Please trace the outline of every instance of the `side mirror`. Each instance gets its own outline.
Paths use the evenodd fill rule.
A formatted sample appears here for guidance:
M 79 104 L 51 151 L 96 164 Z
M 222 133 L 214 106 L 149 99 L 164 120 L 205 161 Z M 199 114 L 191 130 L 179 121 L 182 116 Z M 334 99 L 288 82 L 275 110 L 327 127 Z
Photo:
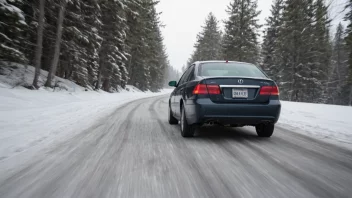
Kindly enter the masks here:
M 177 85 L 177 82 L 175 81 L 170 81 L 169 84 L 169 86 L 174 87 L 178 86 Z

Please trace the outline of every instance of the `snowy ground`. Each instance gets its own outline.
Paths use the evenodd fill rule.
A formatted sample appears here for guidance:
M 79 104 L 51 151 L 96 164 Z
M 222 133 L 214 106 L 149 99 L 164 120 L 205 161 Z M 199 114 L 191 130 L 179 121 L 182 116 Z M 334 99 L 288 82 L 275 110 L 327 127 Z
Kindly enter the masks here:
M 74 134 L 90 127 L 98 120 L 112 113 L 117 107 L 134 100 L 153 96 L 162 95 L 171 92 L 171 90 L 164 90 L 159 93 L 151 93 L 137 92 L 135 87 L 134 92 L 114 93 L 113 94 L 102 92 L 98 93 L 93 91 L 72 93 L 66 92 L 49 92 L 45 90 L 33 91 L 22 88 L 11 89 L 5 88 L 0 88 L 0 160 L 6 158 L 40 144 L 42 142 L 47 142 L 63 136 Z
M 0 88 L 0 161 L 29 149 L 43 143 L 49 143 L 54 140 L 69 135 L 73 135 L 90 127 L 97 121 L 112 113 L 117 107 L 133 100 L 153 96 L 160 95 L 171 92 L 171 90 L 165 90 L 160 93 L 144 93 L 129 85 L 129 92 L 110 94 L 111 93 L 89 91 L 89 92 L 80 91 L 76 92 L 53 92 L 45 90 L 33 91 L 22 88 L 8 89 L 10 88 Z M 288 102 L 282 102 L 282 112 L 279 122 L 279 126 L 290 129 L 294 132 L 305 134 L 311 137 L 324 140 L 333 143 L 352 149 L 352 108 L 343 106 L 312 104 Z
M 27 150 L 45 144 L 49 144 L 53 141 L 62 137 L 72 136 L 90 127 L 100 119 L 109 115 L 120 106 L 133 100 L 170 93 L 172 90 L 165 89 L 159 93 L 143 92 L 133 86 L 127 85 L 125 89 L 119 88 L 119 93 L 109 93 L 102 91 L 87 91 L 82 87 L 68 80 L 56 77 L 53 82 L 59 87 L 52 89 L 29 90 L 21 86 L 29 86 L 33 80 L 34 68 L 30 66 L 25 66 L 18 64 L 7 65 L 0 61 L 0 161 Z M 42 70 L 39 80 L 39 85 L 43 85 L 46 79 L 47 72 Z
M 295 132 L 307 135 L 311 137 L 319 139 L 342 146 L 352 149 L 352 107 L 346 106 L 329 105 L 321 104 L 302 103 L 290 102 L 282 101 L 282 107 L 281 116 L 279 122 L 279 126 L 290 129 Z

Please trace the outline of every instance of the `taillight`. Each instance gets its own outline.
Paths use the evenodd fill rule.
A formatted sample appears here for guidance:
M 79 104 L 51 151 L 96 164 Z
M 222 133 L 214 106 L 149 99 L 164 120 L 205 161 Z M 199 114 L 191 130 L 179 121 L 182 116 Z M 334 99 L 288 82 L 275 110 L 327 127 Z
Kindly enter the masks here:
M 220 94 L 220 89 L 219 85 L 207 85 L 208 93 L 211 94 L 217 95 Z
M 197 95 L 202 94 L 207 94 L 216 95 L 221 93 L 219 85 L 209 85 L 203 84 L 199 84 L 194 88 L 193 93 L 193 94 Z
M 278 96 L 279 94 L 279 90 L 278 86 L 273 86 L 271 94 L 272 95 Z
M 260 93 L 258 94 L 263 95 L 274 95 L 278 96 L 279 94 L 279 90 L 277 86 L 263 86 L 262 88 L 261 86 Z
M 205 84 L 199 84 L 194 88 L 193 93 L 193 94 L 197 95 L 198 94 L 208 94 L 207 88 Z

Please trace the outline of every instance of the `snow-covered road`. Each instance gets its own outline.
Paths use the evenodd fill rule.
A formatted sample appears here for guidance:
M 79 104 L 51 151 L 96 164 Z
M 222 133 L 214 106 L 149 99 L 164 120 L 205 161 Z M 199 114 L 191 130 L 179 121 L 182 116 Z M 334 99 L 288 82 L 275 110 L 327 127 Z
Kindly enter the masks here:
M 39 150 L 29 159 L 25 159 L 29 151 L 21 152 L 17 155 L 0 161 L 0 193 L 1 197 L 120 197 L 256 197 L 347 197 L 352 194 L 352 151 L 348 150 L 278 127 L 271 139 L 258 138 L 253 128 L 249 127 L 235 129 L 219 127 L 202 128 L 197 138 L 185 139 L 180 136 L 179 126 L 170 126 L 167 122 L 167 112 L 168 96 L 161 96 L 133 101 L 119 107 L 111 114 L 102 118 L 83 131 L 77 129 L 73 136 L 67 136 Z

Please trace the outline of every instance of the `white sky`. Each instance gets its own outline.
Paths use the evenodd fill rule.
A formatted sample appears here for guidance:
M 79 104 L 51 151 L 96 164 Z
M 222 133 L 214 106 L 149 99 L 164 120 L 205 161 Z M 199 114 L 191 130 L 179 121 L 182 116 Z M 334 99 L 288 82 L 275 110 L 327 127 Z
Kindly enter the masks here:
M 157 7 L 158 12 L 162 12 L 161 17 L 161 21 L 165 26 L 162 30 L 164 38 L 164 43 L 166 47 L 170 62 L 173 67 L 179 70 L 187 63 L 187 61 L 194 49 L 193 47 L 196 40 L 196 36 L 201 30 L 201 26 L 203 26 L 207 15 L 212 11 L 220 22 L 220 26 L 223 30 L 223 20 L 227 19 L 228 16 L 225 10 L 232 0 L 161 0 Z M 345 0 L 326 0 L 332 3 L 332 9 L 330 10 L 331 16 L 334 20 L 333 25 L 341 21 L 344 15 L 341 11 L 343 9 Z M 260 24 L 265 24 L 265 18 L 269 16 L 271 7 L 272 0 L 258 0 L 258 6 L 259 10 L 262 10 L 260 17 L 259 15 Z

